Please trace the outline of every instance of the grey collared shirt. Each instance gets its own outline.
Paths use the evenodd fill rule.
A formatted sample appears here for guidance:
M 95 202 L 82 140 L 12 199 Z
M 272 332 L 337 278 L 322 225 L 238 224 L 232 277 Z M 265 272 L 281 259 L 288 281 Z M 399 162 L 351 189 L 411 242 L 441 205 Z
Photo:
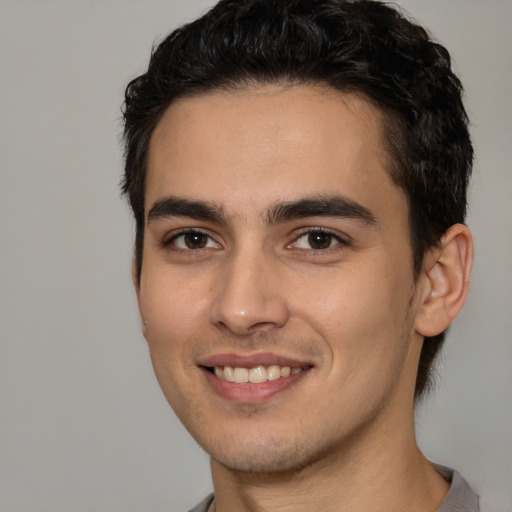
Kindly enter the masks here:
M 446 467 L 434 464 L 435 469 L 449 482 L 451 483 L 449 491 L 443 502 L 437 512 L 479 512 L 478 497 L 467 483 L 459 472 Z M 207 512 L 212 505 L 214 500 L 214 495 L 212 494 L 188 512 Z
M 474 492 L 459 472 L 446 467 L 434 464 L 435 469 L 448 481 L 451 482 L 450 490 L 439 508 L 437 512 L 479 512 L 479 506 L 478 497 Z

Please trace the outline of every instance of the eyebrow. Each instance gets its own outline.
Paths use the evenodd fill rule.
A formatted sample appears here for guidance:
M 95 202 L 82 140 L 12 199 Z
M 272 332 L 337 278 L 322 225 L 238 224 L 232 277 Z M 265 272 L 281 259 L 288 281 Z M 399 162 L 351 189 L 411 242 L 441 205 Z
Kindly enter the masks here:
M 307 197 L 296 201 L 280 202 L 270 207 L 266 214 L 266 220 L 268 224 L 276 224 L 308 217 L 338 217 L 356 220 L 370 226 L 375 226 L 377 222 L 375 217 L 369 209 L 350 199 L 339 195 L 329 196 L 319 196 Z M 155 202 L 148 213 L 148 224 L 161 218 L 178 217 L 185 217 L 227 225 L 229 220 L 222 207 L 212 202 L 193 200 L 172 196 L 168 196 Z
M 177 217 L 188 217 L 193 219 L 210 221 L 215 223 L 224 224 L 228 223 L 226 215 L 221 207 L 210 202 L 185 199 L 172 196 L 168 196 L 155 202 L 148 213 L 148 224 L 154 221 L 162 218 Z
M 335 195 L 333 196 L 316 196 L 309 198 L 305 198 L 297 201 L 283 202 L 272 207 L 267 214 L 267 223 L 274 224 L 309 217 L 338 217 L 360 221 L 365 224 L 371 226 L 377 225 L 377 220 L 373 213 L 367 208 L 352 200 L 342 196 Z

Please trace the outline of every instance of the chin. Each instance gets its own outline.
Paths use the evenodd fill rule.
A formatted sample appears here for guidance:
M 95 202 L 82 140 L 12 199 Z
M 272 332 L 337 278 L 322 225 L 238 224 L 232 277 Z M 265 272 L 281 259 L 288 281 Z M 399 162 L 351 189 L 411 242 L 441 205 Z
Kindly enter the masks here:
M 255 442 L 237 441 L 214 447 L 202 445 L 204 450 L 208 453 L 212 459 L 230 471 L 252 474 L 272 474 L 297 472 L 311 465 L 323 456 L 317 449 L 313 451 L 311 443 L 303 443 L 293 442 L 289 439 L 283 440 L 267 440 L 259 439 Z
M 265 458 L 251 459 L 236 457 L 229 457 L 219 458 L 212 456 L 214 460 L 232 472 L 250 474 L 258 474 L 262 475 L 277 474 L 294 473 L 309 465 L 308 463 L 297 460 L 287 454 L 283 456 L 277 456 L 273 453 L 271 457 Z

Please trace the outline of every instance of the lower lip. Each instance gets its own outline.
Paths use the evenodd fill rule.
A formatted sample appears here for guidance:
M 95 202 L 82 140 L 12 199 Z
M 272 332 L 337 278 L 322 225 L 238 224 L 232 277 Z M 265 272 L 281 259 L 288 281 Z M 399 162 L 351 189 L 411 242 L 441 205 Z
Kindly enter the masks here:
M 256 403 L 265 401 L 278 394 L 285 391 L 293 386 L 306 376 L 310 369 L 306 369 L 299 373 L 280 378 L 275 380 L 258 383 L 239 383 L 229 382 L 218 378 L 211 372 L 205 368 L 200 368 L 205 376 L 208 383 L 215 392 L 224 398 L 234 402 L 246 404 Z

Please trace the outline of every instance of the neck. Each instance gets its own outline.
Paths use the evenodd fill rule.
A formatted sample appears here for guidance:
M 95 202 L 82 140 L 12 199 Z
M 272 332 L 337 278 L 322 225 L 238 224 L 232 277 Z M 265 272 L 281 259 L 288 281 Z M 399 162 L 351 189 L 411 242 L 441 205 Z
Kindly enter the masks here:
M 331 465 L 323 461 L 297 471 L 284 474 L 242 474 L 234 472 L 212 461 L 212 473 L 216 497 L 216 512 L 228 512 L 234 510 L 246 512 L 309 512 L 320 510 L 327 512 L 384 512 L 388 511 L 431 512 L 437 510 L 448 491 L 448 485 L 436 472 L 417 449 L 406 458 L 396 453 L 392 460 L 385 461 L 383 457 L 374 457 L 371 469 L 361 461 L 360 463 L 337 461 Z

